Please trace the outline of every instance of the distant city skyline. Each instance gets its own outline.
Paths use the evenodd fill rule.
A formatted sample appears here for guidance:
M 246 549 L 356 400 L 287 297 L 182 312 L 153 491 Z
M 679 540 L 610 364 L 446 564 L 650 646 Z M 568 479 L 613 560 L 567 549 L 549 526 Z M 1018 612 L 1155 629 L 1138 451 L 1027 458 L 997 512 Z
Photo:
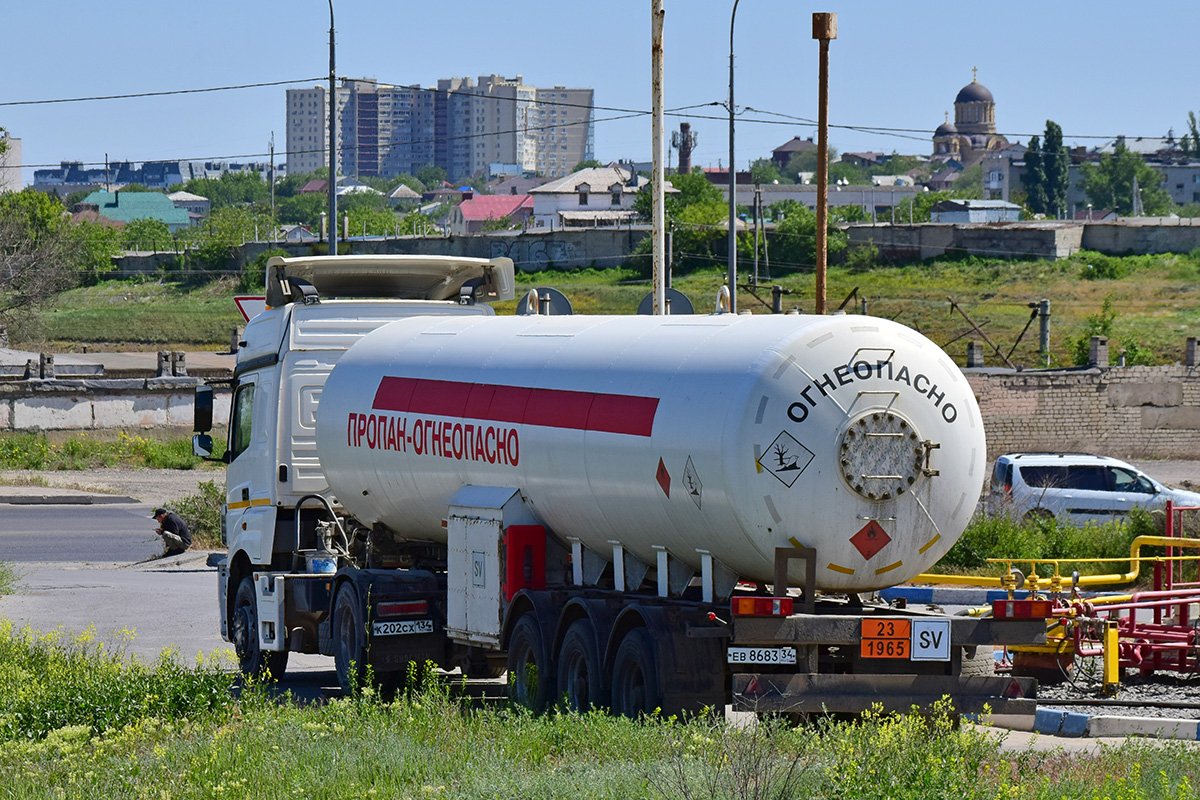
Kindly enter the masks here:
M 871 0 L 831 2 L 804 10 L 785 0 L 747 0 L 738 6 L 735 32 L 738 169 L 794 137 L 815 134 L 817 44 L 811 40 L 811 11 L 837 11 L 840 37 L 831 44 L 830 141 L 840 152 L 871 151 L 930 154 L 932 134 L 978 67 L 978 80 L 995 95 L 997 131 L 1013 142 L 1041 134 L 1048 118 L 1061 124 L 1066 145 L 1096 146 L 1116 136 L 1151 137 L 1184 133 L 1188 110 L 1200 110 L 1200 101 L 1185 91 L 1200 3 L 1169 0 L 1137 8 L 1107 0 L 1050 4 L 1008 14 L 985 4 L 946 5 L 923 0 L 900 4 Z M 16 4 L 5 12 L 9 35 L 0 62 L 13 78 L 0 98 L 0 125 L 22 141 L 25 184 L 35 168 L 64 161 L 265 160 L 272 132 L 279 162 L 286 127 L 283 100 L 287 86 L 73 103 L 31 104 L 40 101 L 288 81 L 293 89 L 312 85 L 328 76 L 328 4 L 320 2 L 249 4 L 218 0 L 200 6 L 127 0 L 117 12 L 79 0 L 50 4 Z M 650 159 L 650 117 L 650 89 L 650 7 L 645 0 L 557 6 L 518 1 L 503 9 L 479 0 L 461 0 L 452 9 L 432 3 L 405 7 L 369 0 L 335 2 L 338 76 L 435 87 L 438 77 L 521 74 L 528 85 L 586 87 L 596 93 L 595 157 L 602 161 Z M 691 157 L 695 166 L 728 166 L 727 112 L 730 2 L 666 0 L 666 105 L 688 116 L 668 115 L 669 130 L 686 119 L 699 139 Z

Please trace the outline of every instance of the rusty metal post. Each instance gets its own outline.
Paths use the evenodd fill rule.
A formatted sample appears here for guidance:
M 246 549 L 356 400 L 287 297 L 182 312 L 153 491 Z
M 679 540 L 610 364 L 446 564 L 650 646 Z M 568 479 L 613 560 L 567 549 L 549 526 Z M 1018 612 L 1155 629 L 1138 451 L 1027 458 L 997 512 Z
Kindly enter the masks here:
M 653 300 L 652 314 L 659 315 L 666 313 L 665 298 L 665 229 L 664 108 L 663 95 L 664 45 L 663 33 L 665 13 L 662 0 L 653 0 L 652 7 L 652 146 L 653 150 L 652 205 Z
M 819 12 L 812 15 L 812 37 L 820 41 L 819 68 L 818 136 L 816 248 L 816 269 L 815 314 L 822 314 L 826 312 L 827 234 L 828 154 L 828 60 L 829 42 L 837 37 L 837 13 Z

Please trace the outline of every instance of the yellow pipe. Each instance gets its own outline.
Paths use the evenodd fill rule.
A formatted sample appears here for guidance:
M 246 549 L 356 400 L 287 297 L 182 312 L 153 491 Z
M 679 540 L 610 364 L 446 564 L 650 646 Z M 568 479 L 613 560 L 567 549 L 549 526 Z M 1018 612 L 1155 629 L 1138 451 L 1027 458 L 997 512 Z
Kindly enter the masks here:
M 1135 538 L 1131 544 L 1129 560 L 1131 564 L 1131 570 L 1125 573 L 1081 576 L 1077 585 L 1090 586 L 1136 582 L 1139 575 L 1141 561 L 1198 560 L 1200 556 L 1181 556 L 1168 559 L 1162 556 L 1141 557 L 1139 552 L 1143 546 L 1153 546 L 1200 549 L 1200 539 L 1143 535 Z M 1031 569 L 1027 579 L 1036 589 L 1037 583 L 1063 578 L 1059 572 L 1059 563 L 1071 563 L 1124 562 L 1125 558 L 1029 559 L 1013 559 L 986 559 L 990 563 L 1003 563 L 1007 565 L 1007 571 L 1011 573 L 1013 564 L 1030 565 Z M 925 573 L 915 576 L 912 581 L 944 584 L 1007 588 L 1006 582 L 1011 580 L 1007 574 L 999 577 L 949 575 L 930 573 Z M 1035 573 L 1036 567 L 1042 564 L 1052 564 L 1056 573 L 1050 578 L 1038 578 Z

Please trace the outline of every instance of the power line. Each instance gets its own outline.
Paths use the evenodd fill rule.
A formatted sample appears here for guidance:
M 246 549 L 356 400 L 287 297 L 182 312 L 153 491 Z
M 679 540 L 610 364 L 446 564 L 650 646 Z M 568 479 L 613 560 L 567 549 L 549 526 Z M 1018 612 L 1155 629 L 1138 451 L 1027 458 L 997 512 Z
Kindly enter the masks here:
M 0 107 L 41 105 L 138 98 L 205 93 L 277 86 L 311 82 L 322 78 L 309 78 L 305 79 L 255 83 L 193 89 L 184 89 L 96 96 L 0 102 Z

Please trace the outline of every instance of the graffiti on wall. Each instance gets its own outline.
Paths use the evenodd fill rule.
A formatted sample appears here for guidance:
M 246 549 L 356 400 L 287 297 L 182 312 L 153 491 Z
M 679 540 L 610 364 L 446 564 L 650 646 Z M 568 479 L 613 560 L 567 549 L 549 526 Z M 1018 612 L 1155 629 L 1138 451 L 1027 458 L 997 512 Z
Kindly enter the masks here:
M 490 258 L 507 257 L 513 260 L 518 269 L 526 271 L 540 271 L 552 264 L 556 267 L 575 266 L 573 262 L 584 257 L 576 243 L 568 241 L 552 240 L 524 241 L 516 240 L 510 241 L 492 240 Z

